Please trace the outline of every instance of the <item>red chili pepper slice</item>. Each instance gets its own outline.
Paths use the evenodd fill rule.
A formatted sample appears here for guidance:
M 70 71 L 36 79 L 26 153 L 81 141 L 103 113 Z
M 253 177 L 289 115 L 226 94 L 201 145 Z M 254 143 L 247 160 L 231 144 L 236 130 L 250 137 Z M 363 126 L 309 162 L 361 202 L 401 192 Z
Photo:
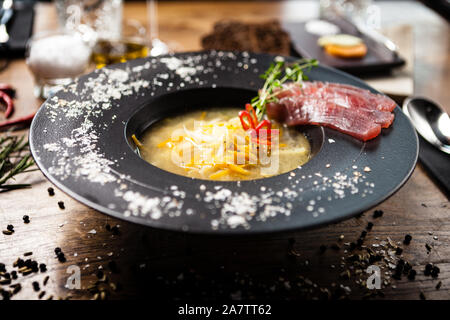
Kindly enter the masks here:
M 257 132 L 262 129 L 264 128 L 268 131 L 270 132 L 271 128 L 271 123 L 270 121 L 266 119 L 266 120 L 261 121 L 257 126 L 256 128 Z
M 239 112 L 239 116 L 241 123 L 242 126 L 245 131 L 249 129 L 255 129 L 255 125 L 251 116 L 249 112 L 244 110 Z
M 255 110 L 251 104 L 247 103 L 245 107 L 246 111 L 249 112 L 252 117 L 255 127 L 257 126 L 259 121 L 258 120 Z
M 0 99 L 1 99 L 5 102 L 6 106 L 5 114 L 5 118 L 9 118 L 13 112 L 14 110 L 14 106 L 13 101 L 9 95 L 5 92 L 0 90 Z

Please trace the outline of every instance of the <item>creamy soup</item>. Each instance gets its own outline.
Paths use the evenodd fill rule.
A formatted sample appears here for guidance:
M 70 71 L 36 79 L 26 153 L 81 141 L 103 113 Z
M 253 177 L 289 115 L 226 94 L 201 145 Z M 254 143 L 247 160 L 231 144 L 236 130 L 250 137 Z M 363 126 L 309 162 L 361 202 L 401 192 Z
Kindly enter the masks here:
M 227 109 L 209 109 L 205 111 L 195 111 L 165 119 L 153 125 L 148 129 L 137 143 L 141 157 L 153 165 L 170 172 L 188 177 L 212 180 L 240 180 L 257 179 L 276 175 L 290 171 L 306 163 L 310 158 L 310 146 L 307 138 L 300 131 L 272 122 L 272 130 L 266 130 L 265 134 L 260 131 L 257 135 L 243 129 L 238 115 L 239 109 L 225 108 Z

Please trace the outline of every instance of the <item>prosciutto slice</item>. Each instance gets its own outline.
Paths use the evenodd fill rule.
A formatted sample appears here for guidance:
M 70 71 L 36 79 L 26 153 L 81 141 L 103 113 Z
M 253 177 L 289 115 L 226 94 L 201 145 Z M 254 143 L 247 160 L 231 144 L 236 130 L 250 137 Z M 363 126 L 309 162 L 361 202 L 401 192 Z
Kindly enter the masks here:
M 306 82 L 301 86 L 293 83 L 283 86 L 277 94 L 278 101 L 267 105 L 267 113 L 269 117 L 289 125 L 299 125 L 310 124 L 326 126 L 343 132 L 363 141 L 372 139 L 379 135 L 382 129 L 390 126 L 394 119 L 393 110 L 397 104 L 389 98 L 379 94 L 374 94 L 369 91 L 348 85 L 334 83 L 314 82 Z

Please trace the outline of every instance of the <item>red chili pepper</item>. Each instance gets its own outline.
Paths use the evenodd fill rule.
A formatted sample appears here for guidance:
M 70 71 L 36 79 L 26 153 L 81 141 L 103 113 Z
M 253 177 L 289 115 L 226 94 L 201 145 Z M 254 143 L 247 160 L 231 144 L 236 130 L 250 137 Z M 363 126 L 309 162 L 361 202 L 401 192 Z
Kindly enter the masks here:
M 34 117 L 35 115 L 35 113 L 33 113 L 33 114 L 16 119 L 0 122 L 0 130 L 14 125 L 29 125 Z
M 14 106 L 13 101 L 9 95 L 4 91 L 0 90 L 0 99 L 4 101 L 6 105 L 5 116 L 5 118 L 9 118 L 13 112 L 14 110 Z
M 255 110 L 251 104 L 247 103 L 245 107 L 246 111 L 249 112 L 252 117 L 255 127 L 257 126 L 259 121 L 258 120 Z
M 11 97 L 9 98 L 14 98 L 15 94 L 15 90 L 11 85 L 3 83 L 0 83 L 0 91 L 2 91 L 9 95 Z
M 268 119 L 262 121 L 257 125 L 256 130 L 258 133 L 259 131 L 260 130 L 264 128 L 268 131 L 270 132 L 271 128 L 271 123 Z
M 255 124 L 249 112 L 243 110 L 239 112 L 239 117 L 243 128 L 246 132 L 249 129 L 255 129 Z

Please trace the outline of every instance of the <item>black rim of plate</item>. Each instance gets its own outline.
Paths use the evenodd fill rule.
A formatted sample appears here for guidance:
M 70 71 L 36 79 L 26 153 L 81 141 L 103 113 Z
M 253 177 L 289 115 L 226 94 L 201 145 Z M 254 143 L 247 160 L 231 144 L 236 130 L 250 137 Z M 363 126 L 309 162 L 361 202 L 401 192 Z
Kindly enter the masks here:
M 59 188 L 77 200 L 99 211 L 118 218 L 160 229 L 208 234 L 245 234 L 276 232 L 311 228 L 349 218 L 367 210 L 388 198 L 405 183 L 414 170 L 418 154 L 418 138 L 413 126 L 397 105 L 394 111 L 396 119 L 390 129 L 383 129 L 379 137 L 364 143 L 333 130 L 317 127 L 304 129 L 311 139 L 315 155 L 309 163 L 288 173 L 264 179 L 236 182 L 211 181 L 182 177 L 152 166 L 137 155 L 131 137 L 132 132 L 139 135 L 153 122 L 175 111 L 181 112 L 198 106 L 213 107 L 222 102 L 244 104 L 242 99 L 255 93 L 263 81 L 259 76 L 273 61 L 276 56 L 241 52 L 206 51 L 174 54 L 155 58 L 139 59 L 97 70 L 64 87 L 44 103 L 35 116 L 30 129 L 30 148 L 36 163 L 47 178 Z M 319 66 L 308 72 L 310 80 L 346 83 L 377 92 L 359 79 L 332 68 Z M 283 57 L 289 62 L 295 58 Z

